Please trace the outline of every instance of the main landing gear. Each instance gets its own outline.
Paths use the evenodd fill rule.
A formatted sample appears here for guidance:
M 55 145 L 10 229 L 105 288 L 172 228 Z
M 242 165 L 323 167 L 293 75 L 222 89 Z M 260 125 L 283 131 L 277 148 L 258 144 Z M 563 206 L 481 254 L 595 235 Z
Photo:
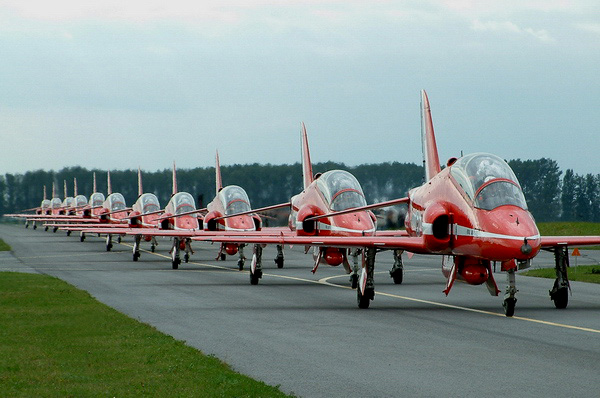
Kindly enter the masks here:
M 393 253 L 394 259 L 394 263 L 391 270 L 389 272 L 390 276 L 393 280 L 395 284 L 401 284 L 403 281 L 403 266 L 402 257 L 403 250 L 394 250 Z
M 109 234 L 108 233 L 106 240 L 106 251 L 110 251 L 112 249 L 113 245 L 112 240 L 112 236 Z
M 567 307 L 568 303 L 568 295 L 570 288 L 567 272 L 567 267 L 569 267 L 568 248 L 567 246 L 558 246 L 553 249 L 555 260 L 555 266 L 556 278 L 552 290 L 549 291 L 550 297 L 557 309 L 563 309 Z
M 359 255 L 361 255 L 363 250 L 354 248 L 350 250 L 350 256 L 351 254 L 353 260 L 353 264 L 351 273 L 350 278 L 351 288 L 355 290 L 358 286 L 359 274 L 358 275 L 359 269 L 359 265 L 358 263 Z
M 375 259 L 377 248 L 369 247 L 365 249 L 365 256 L 357 290 L 357 299 L 358 307 L 362 309 L 366 309 L 370 306 L 370 301 L 374 299 L 375 294 L 374 285 L 374 269 Z
M 280 244 L 276 245 L 277 249 L 277 254 L 274 260 L 275 264 L 276 264 L 277 268 L 283 268 L 284 264 L 284 258 L 283 245 L 278 245 Z
M 515 296 L 518 291 L 516 288 L 515 279 L 515 268 L 511 268 L 506 270 L 507 276 L 507 284 L 503 302 L 502 306 L 503 306 L 506 317 L 511 317 L 514 315 L 515 307 L 517 300 Z
M 251 285 L 256 285 L 259 283 L 259 279 L 262 278 L 262 253 L 263 247 L 259 244 L 254 244 L 253 249 L 253 255 L 250 268 L 250 281 Z
M 246 257 L 245 256 L 243 251 L 245 246 L 247 245 L 243 244 L 239 244 L 238 249 L 238 254 L 239 256 L 237 264 L 240 271 L 242 271 L 245 264 Z
M 86 237 L 85 232 L 81 231 L 80 234 L 80 242 L 84 242 Z
M 140 249 L 141 235 L 136 235 L 134 239 L 133 252 L 133 261 L 138 261 L 138 260 L 140 256 Z
M 191 238 L 185 238 L 185 241 L 181 241 L 178 237 L 173 237 L 173 245 L 171 250 L 172 264 L 172 269 L 178 269 L 179 265 L 181 264 L 181 260 L 180 253 L 183 248 L 184 251 L 184 260 L 187 264 L 189 261 L 190 255 L 194 253 L 193 249 L 191 247 Z

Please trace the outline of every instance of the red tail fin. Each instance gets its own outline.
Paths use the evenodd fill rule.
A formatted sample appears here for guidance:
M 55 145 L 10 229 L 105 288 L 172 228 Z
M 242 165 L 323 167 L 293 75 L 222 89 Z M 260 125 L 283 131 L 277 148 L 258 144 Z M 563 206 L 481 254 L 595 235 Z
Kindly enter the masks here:
M 66 180 L 62 180 L 64 181 L 64 198 L 67 198 L 68 196 L 67 185 Z
M 74 178 L 74 192 L 73 197 L 79 196 L 78 195 L 77 180 L 78 179 Z
M 57 197 L 56 194 L 56 185 L 54 181 L 52 184 L 52 198 L 56 198 Z
M 222 180 L 221 173 L 219 155 L 217 150 L 216 155 L 216 164 L 215 168 L 216 176 L 216 193 L 217 195 L 222 188 Z
M 138 169 L 138 196 L 140 196 L 143 194 L 142 179 L 141 170 L 139 166 Z
M 426 180 L 428 181 L 441 171 L 440 163 L 436 144 L 432 119 L 431 116 L 429 101 L 426 92 L 422 89 L 421 96 L 421 127 L 423 151 L 423 162 Z
M 47 200 L 46 186 L 44 184 L 43 189 L 43 200 Z
M 177 181 L 176 172 L 176 165 L 174 160 L 173 164 L 172 181 L 172 193 L 174 196 L 177 192 L 178 193 Z
M 303 176 L 304 188 L 306 188 L 312 183 L 313 179 L 312 164 L 311 164 L 306 127 L 302 121 L 302 131 L 301 135 L 302 141 L 302 164 Z
M 110 176 L 110 171 L 107 171 L 107 196 L 112 194 L 112 188 Z
M 97 173 L 93 172 L 93 192 L 91 193 L 96 193 L 97 191 L 96 174 Z

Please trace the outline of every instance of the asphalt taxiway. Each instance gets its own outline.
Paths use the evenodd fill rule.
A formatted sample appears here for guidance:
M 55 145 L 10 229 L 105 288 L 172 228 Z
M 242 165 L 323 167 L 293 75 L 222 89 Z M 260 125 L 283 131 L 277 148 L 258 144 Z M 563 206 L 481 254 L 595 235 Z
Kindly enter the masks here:
M 491 297 L 485 287 L 456 283 L 448 297 L 443 296 L 444 283 L 439 257 L 415 256 L 409 259 L 405 255 L 405 276 L 402 285 L 394 285 L 387 273 L 393 260 L 390 252 L 379 253 L 376 262 L 376 297 L 368 310 L 357 309 L 356 292 L 351 290 L 342 268 L 321 265 L 316 274 L 311 274 L 312 258 L 299 248 L 285 248 L 285 267 L 277 270 L 273 262 L 275 248 L 267 247 L 263 254 L 264 275 L 257 287 L 250 285 L 248 272 L 237 270 L 235 258 L 214 262 L 218 246 L 196 242 L 191 262 L 172 271 L 168 256 L 169 240 L 159 241 L 157 253 L 143 251 L 139 262 L 132 262 L 131 243 L 127 240 L 106 253 L 103 239 L 91 236 L 81 244 L 77 236 L 27 229 L 20 225 L 0 225 L 0 237 L 13 247 L 13 253 L 0 255 L 0 270 L 37 272 L 55 276 L 89 292 L 97 299 L 190 345 L 227 362 L 236 370 L 303 397 L 482 396 L 598 396 L 600 387 L 600 285 L 573 282 L 568 309 L 556 310 L 548 295 L 553 280 L 517 276 L 518 300 L 514 318 L 505 318 L 501 307 L 502 297 Z M 600 264 L 600 252 L 584 251 L 577 263 Z M 534 266 L 552 266 L 553 257 L 543 253 L 534 262 Z M 494 275 L 502 291 L 504 287 L 504 273 Z

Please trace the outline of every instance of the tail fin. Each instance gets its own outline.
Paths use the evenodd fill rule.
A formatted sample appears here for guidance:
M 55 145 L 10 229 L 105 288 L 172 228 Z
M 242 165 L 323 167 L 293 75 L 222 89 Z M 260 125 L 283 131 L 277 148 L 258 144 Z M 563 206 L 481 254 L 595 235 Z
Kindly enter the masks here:
M 93 192 L 91 193 L 96 193 L 97 191 L 96 174 L 97 173 L 93 172 Z
M 220 165 L 218 150 L 216 153 L 216 164 L 215 168 L 216 176 L 216 193 L 217 195 L 222 188 L 222 181 Z
M 302 141 L 302 164 L 303 176 L 304 188 L 306 188 L 312 183 L 313 179 L 312 165 L 311 163 L 309 149 L 307 134 L 305 125 L 302 121 L 302 131 L 301 135 Z
M 172 181 L 172 193 L 174 196 L 177 192 L 178 193 L 177 181 L 176 172 L 176 165 L 174 160 L 173 164 Z
M 64 198 L 67 198 L 68 197 L 67 184 L 66 180 L 62 180 L 64 181 Z
M 45 186 L 44 184 L 43 189 L 43 200 L 47 200 L 46 184 Z
M 434 132 L 433 124 L 431 114 L 429 101 L 425 90 L 421 90 L 421 128 L 423 152 L 423 163 L 425 171 L 425 178 L 427 182 L 442 170 L 441 169 Z
M 107 196 L 112 194 L 112 188 L 110 175 L 110 171 L 107 171 Z
M 52 198 L 56 198 L 57 197 L 56 192 L 56 184 L 53 180 L 52 187 Z
M 74 178 L 74 193 L 73 197 L 76 197 L 78 195 L 77 180 L 78 179 Z
M 138 194 L 140 197 L 143 193 L 142 180 L 141 170 L 139 166 L 138 169 Z

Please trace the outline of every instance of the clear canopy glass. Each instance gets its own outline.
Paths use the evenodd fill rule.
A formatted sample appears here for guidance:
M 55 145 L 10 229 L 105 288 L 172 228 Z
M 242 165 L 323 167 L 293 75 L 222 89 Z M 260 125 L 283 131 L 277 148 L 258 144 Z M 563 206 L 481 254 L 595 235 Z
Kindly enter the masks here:
M 219 193 L 220 198 L 225 207 L 225 214 L 230 215 L 248 211 L 252 210 L 251 209 L 248 196 L 244 189 L 238 186 L 234 185 L 230 185 L 223 188 Z
M 450 173 L 466 193 L 475 203 L 475 207 L 487 210 L 491 210 L 500 206 L 507 205 L 514 205 L 527 210 L 527 205 L 522 190 L 514 173 L 508 164 L 502 159 L 495 155 L 484 153 L 475 153 L 462 157 L 450 166 Z
M 175 206 L 175 214 L 179 214 L 188 212 L 196 210 L 194 198 L 190 194 L 186 192 L 181 192 L 174 195 L 173 199 Z
M 140 199 L 142 206 L 142 214 L 153 212 L 160 210 L 160 206 L 159 202 L 157 198 L 154 194 L 150 193 L 144 193 L 140 198 Z
M 126 203 L 124 198 L 122 194 L 118 193 L 114 193 L 110 195 L 109 196 L 107 200 L 109 201 L 109 206 L 112 212 L 122 210 L 126 208 Z
M 317 184 L 320 190 L 323 194 L 329 206 L 332 211 L 339 211 L 351 208 L 366 206 L 366 201 L 361 186 L 355 177 L 349 172 L 341 170 L 332 170 L 321 175 L 317 180 Z
M 93 193 L 90 198 L 90 203 L 92 207 L 102 206 L 103 202 L 105 201 L 105 197 L 104 194 L 100 193 L 96 192 L 98 193 Z

